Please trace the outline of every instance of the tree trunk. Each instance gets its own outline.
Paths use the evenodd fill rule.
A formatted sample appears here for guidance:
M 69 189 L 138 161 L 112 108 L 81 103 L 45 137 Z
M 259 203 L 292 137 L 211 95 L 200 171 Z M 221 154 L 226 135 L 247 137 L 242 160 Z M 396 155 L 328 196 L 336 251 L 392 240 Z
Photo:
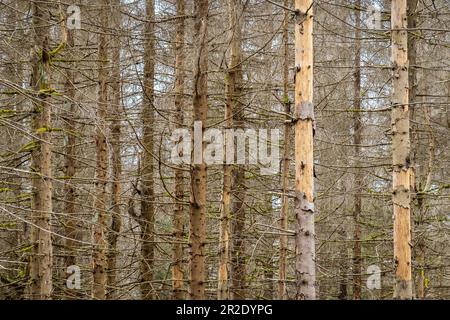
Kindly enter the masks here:
M 362 205 L 362 189 L 363 177 L 358 160 L 355 164 L 356 170 L 354 183 L 355 189 L 353 215 L 354 232 L 353 233 L 353 300 L 361 300 L 362 280 L 362 266 L 361 241 L 361 228 L 359 220 L 360 220 Z M 354 149 L 355 155 L 355 159 L 359 159 L 361 151 L 360 147 L 362 138 L 361 101 L 361 64 L 360 60 L 361 56 L 361 34 L 360 30 L 361 24 L 361 0 L 356 0 L 355 21 L 355 65 L 354 88 L 354 100 L 353 125 L 354 129 L 353 138 Z
M 231 250 L 231 267 L 230 278 L 231 280 L 230 293 L 230 299 L 245 299 L 246 295 L 246 283 L 245 279 L 246 275 L 246 259 L 244 238 L 245 218 L 246 213 L 244 208 L 246 188 L 245 183 L 245 165 L 241 164 L 232 170 L 231 192 L 232 194 L 232 206 L 231 211 L 233 215 L 231 230 L 232 245 Z M 239 25 L 235 30 L 235 38 L 234 47 L 235 56 L 230 59 L 235 63 L 229 66 L 233 66 L 228 75 L 230 92 L 229 97 L 233 97 L 232 123 L 235 130 L 239 129 L 244 130 L 245 114 L 244 105 L 242 101 L 242 81 L 243 77 L 242 70 L 242 33 L 243 13 L 236 9 L 235 17 Z
M 194 162 L 191 168 L 191 186 L 190 209 L 190 247 L 191 251 L 190 264 L 190 298 L 194 300 L 200 300 L 205 298 L 205 217 L 206 195 L 206 165 L 203 159 L 195 159 L 195 150 L 194 152 Z M 193 103 L 193 107 L 194 133 L 196 127 L 195 123 L 201 122 L 201 138 L 203 134 L 206 124 L 208 107 L 207 100 L 207 82 L 208 60 L 207 29 L 209 0 L 199 0 L 194 2 L 194 47 L 196 52 L 194 56 Z M 201 142 L 201 150 L 203 154 L 203 145 Z
M 66 255 L 65 268 L 77 264 L 77 246 L 78 232 L 75 203 L 76 203 L 77 194 L 73 179 L 76 173 L 76 163 L 75 159 L 77 152 L 76 146 L 77 142 L 76 132 L 77 128 L 75 118 L 76 120 L 77 107 L 75 101 L 75 72 L 68 68 L 65 75 L 66 79 L 64 90 L 67 98 L 68 111 L 68 115 L 65 120 L 67 124 L 66 128 L 67 136 L 65 163 L 65 199 L 64 212 L 67 216 L 64 233 L 67 238 L 65 241 L 66 251 Z M 74 48 L 74 39 L 73 30 L 67 30 L 67 46 L 69 50 Z M 70 289 L 65 292 L 71 297 L 74 293 Z M 70 274 L 66 274 L 67 278 L 70 277 Z
M 408 32 L 408 60 L 410 68 L 409 71 L 409 105 L 413 106 L 410 113 L 410 117 L 412 121 L 411 128 L 411 142 L 412 146 L 411 159 L 411 170 L 414 175 L 416 164 L 416 156 L 420 151 L 416 149 L 420 149 L 419 132 L 416 117 L 417 88 L 418 87 L 417 80 L 417 42 L 415 32 Z M 424 268 L 425 256 L 424 252 L 425 246 L 423 237 L 417 233 L 418 237 L 415 242 L 416 242 L 413 253 L 415 256 L 417 267 L 416 280 L 417 278 L 416 291 L 416 297 L 422 300 L 425 296 L 425 272 Z M 411 182 L 412 190 L 412 196 L 416 201 L 417 205 L 411 209 L 416 211 L 411 214 L 415 217 L 416 226 L 418 230 L 423 225 L 425 209 L 424 206 L 425 202 L 425 198 L 420 185 L 415 182 L 419 180 L 414 178 Z M 408 28 L 416 28 L 417 13 L 416 12 L 418 0 L 407 0 L 408 22 Z
M 111 108 L 113 119 L 110 126 L 112 151 L 111 159 L 112 169 L 112 181 L 111 210 L 112 215 L 111 224 L 111 229 L 108 235 L 108 242 L 109 246 L 108 257 L 108 286 L 107 299 L 115 299 L 115 290 L 113 289 L 117 283 L 116 258 L 117 260 L 117 241 L 120 231 L 122 223 L 121 216 L 121 183 L 120 181 L 122 172 L 121 151 L 121 145 L 120 141 L 121 135 L 121 125 L 120 120 L 122 111 L 121 104 L 121 86 L 120 63 L 120 54 L 121 44 L 119 35 L 114 35 L 112 43 L 112 59 L 113 63 L 111 79 L 112 79 L 111 86 L 112 95 Z M 112 0 L 113 9 L 112 18 L 112 25 L 115 30 L 120 32 L 121 28 L 120 0 Z
M 32 182 L 33 191 L 32 202 L 33 221 L 35 225 L 32 229 L 32 239 L 33 247 L 30 262 L 30 286 L 29 291 L 31 299 L 50 299 L 52 288 L 52 274 L 53 258 L 50 220 L 52 215 L 52 183 L 51 160 L 51 106 L 50 97 L 51 93 L 50 80 L 50 53 L 49 49 L 50 23 L 49 9 L 45 4 L 33 2 L 33 17 L 32 21 L 35 33 L 35 53 L 31 85 L 37 96 L 34 102 L 34 111 L 31 125 L 33 134 L 39 138 L 31 155 L 31 171 L 33 171 Z
M 306 300 L 312 300 L 316 299 L 315 286 L 315 242 L 314 219 L 314 176 L 313 142 L 314 120 L 313 89 L 313 17 L 312 0 L 295 0 L 295 7 L 296 11 L 295 28 L 295 66 L 296 70 L 295 85 L 295 168 L 295 211 L 297 219 L 296 254 L 297 299 Z
M 283 96 L 284 110 L 286 114 L 286 122 L 284 126 L 284 146 L 282 163 L 282 192 L 280 216 L 280 228 L 283 232 L 280 236 L 280 247 L 279 270 L 278 295 L 278 299 L 283 300 L 287 299 L 286 284 L 286 262 L 288 238 L 285 233 L 288 226 L 288 212 L 289 204 L 287 195 L 289 184 L 289 162 L 291 122 L 290 121 L 290 104 L 288 88 L 289 67 L 288 54 L 289 49 L 288 46 L 289 36 L 288 32 L 289 20 L 289 12 L 285 9 L 283 32 L 284 62 L 283 60 Z M 288 7 L 289 2 L 288 0 L 284 0 L 284 6 Z
M 152 155 L 153 151 L 154 119 L 154 89 L 155 47 L 154 8 L 154 0 L 146 0 L 146 17 L 147 21 L 145 25 L 146 38 L 144 48 L 144 89 L 143 87 L 144 100 L 142 112 L 143 136 L 142 140 L 144 148 L 144 154 L 142 164 L 141 189 L 141 214 L 140 218 L 141 230 L 141 282 L 141 291 L 142 299 L 153 299 L 154 295 L 154 291 L 152 282 L 154 277 L 154 233 L 155 229 L 154 200 L 154 174 L 153 159 Z
M 93 252 L 93 274 L 94 280 L 92 293 L 93 299 L 106 299 L 107 267 L 107 241 L 106 237 L 107 227 L 107 217 L 106 204 L 107 198 L 106 193 L 108 162 L 108 153 L 106 137 L 106 127 L 105 122 L 107 111 L 108 98 L 107 85 L 108 75 L 107 66 L 108 62 L 107 41 L 106 33 L 108 29 L 108 0 L 103 0 L 102 7 L 100 15 L 101 31 L 99 35 L 98 64 L 98 79 L 99 83 L 96 130 L 96 182 L 94 208 L 97 220 L 93 228 L 93 238 L 95 246 Z
M 392 118 L 393 178 L 394 235 L 395 290 L 394 291 L 394 297 L 398 299 L 412 299 L 411 258 L 411 234 L 410 211 L 410 149 L 409 126 L 409 84 L 408 77 L 409 71 L 408 60 L 407 27 L 407 0 L 393 0 L 391 10 L 392 46 L 393 76 Z
M 230 59 L 228 73 L 226 79 L 227 80 L 226 87 L 227 103 L 225 113 L 225 117 L 226 129 L 233 129 L 233 117 L 234 107 L 239 103 L 241 68 L 241 48 L 242 8 L 239 0 L 228 0 L 228 12 L 230 32 Z M 230 237 L 230 220 L 231 198 L 233 170 L 232 163 L 234 159 L 227 159 L 223 167 L 223 188 L 222 209 L 220 221 L 221 225 L 220 230 L 219 249 L 220 255 L 218 281 L 218 299 L 225 300 L 230 298 L 228 281 L 230 268 L 229 261 L 230 249 L 229 251 Z M 225 135 L 224 155 L 230 144 L 234 149 L 234 137 Z
M 183 281 L 184 277 L 183 268 L 183 248 L 182 244 L 184 235 L 184 174 L 182 169 L 175 169 L 175 192 L 176 200 L 173 221 L 173 233 L 175 240 L 173 247 L 172 286 L 174 300 L 179 300 L 184 299 L 184 286 Z M 184 121 L 184 106 L 185 56 L 184 52 L 185 30 L 185 0 L 177 0 L 177 16 L 179 16 L 176 28 L 176 42 L 175 81 L 175 101 L 176 117 L 175 122 L 182 126 Z

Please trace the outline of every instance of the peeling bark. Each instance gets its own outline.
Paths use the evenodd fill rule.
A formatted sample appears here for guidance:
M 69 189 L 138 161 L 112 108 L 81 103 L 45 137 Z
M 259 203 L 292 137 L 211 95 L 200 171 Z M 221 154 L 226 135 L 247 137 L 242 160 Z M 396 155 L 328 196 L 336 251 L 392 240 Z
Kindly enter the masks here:
M 296 259 L 297 299 L 306 300 L 312 300 L 316 299 L 315 280 L 315 241 L 314 218 L 314 177 L 313 141 L 314 127 L 313 94 L 313 15 L 312 0 L 295 0 L 296 13 L 295 34 L 295 62 L 296 66 L 295 87 L 296 122 L 295 127 L 295 164 L 296 168 L 295 177 L 295 211 L 297 220 L 296 251 Z
M 407 34 L 407 0 L 393 0 L 391 10 L 392 46 L 393 76 L 392 117 L 391 124 L 392 140 L 393 180 L 393 187 L 394 237 L 395 284 L 394 297 L 398 299 L 412 299 L 411 248 L 410 196 L 410 159 L 409 114 L 409 72 Z

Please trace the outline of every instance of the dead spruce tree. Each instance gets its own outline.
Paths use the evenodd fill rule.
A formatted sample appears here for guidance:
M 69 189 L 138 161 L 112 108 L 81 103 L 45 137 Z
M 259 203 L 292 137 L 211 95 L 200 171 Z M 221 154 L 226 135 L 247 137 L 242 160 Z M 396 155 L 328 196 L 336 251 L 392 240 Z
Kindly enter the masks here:
M 295 6 L 296 12 L 295 23 L 295 111 L 295 178 L 295 212 L 297 220 L 296 259 L 297 299 L 306 300 L 312 300 L 316 299 L 315 284 L 315 255 L 314 200 L 314 172 L 313 145 L 314 123 L 313 84 L 313 2 L 309 0 L 295 0 Z

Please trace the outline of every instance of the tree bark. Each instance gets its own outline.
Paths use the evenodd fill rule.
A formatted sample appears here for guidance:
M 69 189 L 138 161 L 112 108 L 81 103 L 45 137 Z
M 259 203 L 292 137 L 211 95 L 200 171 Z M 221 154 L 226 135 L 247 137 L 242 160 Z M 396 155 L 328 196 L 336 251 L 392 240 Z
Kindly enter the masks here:
M 107 299 L 115 299 L 115 290 L 114 288 L 117 284 L 117 269 L 116 265 L 117 255 L 117 242 L 121 228 L 122 223 L 121 216 L 121 176 L 122 172 L 121 149 L 121 124 L 120 120 L 121 116 L 121 93 L 120 56 L 121 44 L 119 35 L 115 35 L 112 40 L 112 57 L 113 64 L 111 78 L 111 89 L 112 93 L 111 108 L 113 118 L 110 127 L 112 152 L 111 156 L 112 172 L 111 216 L 111 229 L 108 235 L 108 242 L 109 246 L 108 255 L 108 284 Z M 120 0 L 110 0 L 113 9 L 112 18 L 113 29 L 120 32 L 121 26 Z
M 33 104 L 34 109 L 31 127 L 33 133 L 39 138 L 31 155 L 31 171 L 33 171 L 32 182 L 33 191 L 31 208 L 33 213 L 33 224 L 31 236 L 33 245 L 30 261 L 30 282 L 29 293 L 31 299 L 50 299 L 52 290 L 52 276 L 53 258 L 51 232 L 52 201 L 51 142 L 51 111 L 50 60 L 49 40 L 50 34 L 50 24 L 49 7 L 44 3 L 32 2 L 33 15 L 32 20 L 35 36 L 35 52 L 31 85 L 36 94 L 36 98 Z
M 289 66 L 289 60 L 288 62 L 289 52 L 288 44 L 289 38 L 288 30 L 289 22 L 289 12 L 285 9 L 283 32 L 283 46 L 284 50 L 283 73 L 283 96 L 284 110 L 286 114 L 284 129 L 284 146 L 282 164 L 282 192 L 280 216 L 280 230 L 287 230 L 288 226 L 288 214 L 289 204 L 287 195 L 289 184 L 289 168 L 290 136 L 291 129 L 290 116 L 290 102 L 288 88 Z M 280 247 L 279 270 L 278 293 L 278 299 L 283 300 L 287 299 L 286 284 L 286 265 L 288 236 L 284 233 L 280 235 Z M 288 0 L 284 0 L 284 6 L 288 7 L 289 2 Z
M 194 160 L 191 169 L 191 186 L 190 209 L 190 247 L 191 251 L 190 264 L 190 298 L 193 300 L 201 300 L 205 298 L 205 230 L 206 182 L 206 165 L 203 158 L 198 162 Z M 208 109 L 207 98 L 208 45 L 207 40 L 208 11 L 209 0 L 199 0 L 194 2 L 194 47 L 196 52 L 194 58 L 193 101 L 193 118 L 194 122 L 201 122 L 201 135 L 203 138 L 203 133 L 205 129 Z M 203 143 L 201 147 L 203 154 Z
M 361 232 L 360 219 L 362 207 L 362 190 L 363 176 L 358 161 L 355 165 L 356 169 L 354 185 L 355 185 L 353 216 L 354 231 L 353 236 L 353 300 L 361 300 L 362 280 L 362 266 L 361 241 Z M 360 157 L 361 150 L 360 146 L 362 141 L 362 133 L 361 104 L 361 34 L 360 30 L 361 26 L 361 0 L 356 0 L 355 21 L 355 61 L 354 90 L 354 101 L 353 124 L 354 130 L 353 137 L 354 151 L 356 160 Z
M 77 264 L 77 249 L 78 229 L 76 216 L 76 203 L 77 193 L 73 180 L 76 174 L 76 163 L 75 159 L 77 152 L 77 139 L 76 135 L 77 127 L 75 119 L 77 110 L 75 99 L 75 72 L 68 68 L 65 75 L 66 79 L 64 87 L 65 94 L 67 98 L 68 111 L 68 115 L 65 120 L 67 124 L 66 128 L 67 136 L 65 163 L 65 183 L 64 187 L 65 199 L 64 211 L 67 216 L 64 233 L 67 238 L 65 243 L 67 254 L 65 265 L 66 268 Z M 67 30 L 67 47 L 69 50 L 74 48 L 74 39 L 73 30 Z M 74 293 L 68 290 L 65 292 L 71 297 Z M 70 274 L 66 274 L 67 278 L 70 277 Z
M 152 282 L 154 277 L 154 235 L 155 229 L 154 196 L 154 167 L 152 154 L 153 150 L 154 120 L 154 106 L 155 46 L 154 9 L 154 0 L 146 0 L 146 21 L 145 28 L 146 38 L 144 48 L 144 89 L 143 87 L 144 100 L 142 112 L 143 137 L 144 153 L 142 164 L 141 181 L 142 192 L 141 193 L 141 214 L 140 218 L 141 230 L 141 282 L 141 291 L 142 299 L 153 299 L 154 295 L 154 290 Z
M 107 38 L 106 34 L 109 22 L 107 9 L 108 7 L 108 0 L 103 0 L 100 16 L 101 30 L 99 35 L 98 64 L 98 76 L 99 85 L 98 94 L 97 119 L 96 128 L 96 182 L 94 207 L 96 216 L 96 222 L 93 228 L 93 238 L 95 246 L 93 252 L 93 277 L 94 277 L 92 294 L 93 298 L 102 300 L 106 298 L 107 270 L 107 240 L 106 236 L 107 228 L 107 213 L 106 208 L 107 196 L 106 192 L 108 164 L 108 151 L 106 137 L 106 127 L 105 123 L 107 111 L 108 97 L 107 85 L 108 75 L 107 65 L 108 59 Z
M 409 73 L 407 36 L 407 0 L 393 0 L 391 10 L 392 46 L 393 76 L 392 119 L 391 124 L 392 128 L 393 168 L 393 184 L 394 240 L 395 286 L 394 297 L 398 299 L 412 299 L 411 242 L 410 201 L 410 148 L 409 125 L 409 81 L 408 77 Z
M 175 169 L 175 194 L 176 200 L 173 221 L 173 233 L 175 240 L 173 245 L 172 288 L 174 301 L 184 299 L 184 291 L 183 252 L 183 248 L 182 244 L 184 235 L 184 174 L 182 169 Z M 184 52 L 185 32 L 185 20 L 183 17 L 185 14 L 185 0 L 177 0 L 177 14 L 180 18 L 177 22 L 176 31 L 175 88 L 175 100 L 176 118 L 174 122 L 182 126 L 184 121 L 184 106 L 185 56 Z
M 226 84 L 226 88 L 227 102 L 225 112 L 225 117 L 226 129 L 233 129 L 233 118 L 234 106 L 239 105 L 240 85 L 240 78 L 242 73 L 241 62 L 242 58 L 241 49 L 241 40 L 242 16 L 243 14 L 240 0 L 228 0 L 228 17 L 230 32 L 230 56 L 229 67 L 227 71 Z M 221 225 L 220 230 L 219 249 L 220 255 L 218 279 L 218 299 L 223 300 L 227 300 L 230 298 L 228 281 L 229 277 L 230 263 L 229 259 L 230 251 L 230 217 L 233 170 L 232 163 L 234 159 L 227 159 L 224 164 L 223 169 L 223 185 L 222 208 L 220 220 Z M 224 155 L 226 153 L 230 144 L 234 149 L 234 137 L 225 135 Z
M 313 17 L 312 0 L 295 0 L 295 7 L 296 11 L 295 22 L 295 69 L 296 74 L 295 81 L 295 116 L 296 120 L 295 127 L 295 211 L 297 219 L 296 250 L 296 259 L 297 299 L 306 300 L 312 300 L 316 299 L 315 284 L 315 241 L 314 218 L 314 181 L 313 172 L 314 168 L 313 149 L 314 116 L 313 93 Z
M 411 170 L 415 176 L 416 160 L 416 156 L 420 151 L 416 149 L 420 149 L 419 132 L 416 118 L 416 113 L 417 91 L 418 86 L 417 81 L 417 71 L 416 67 L 417 61 L 417 42 L 415 32 L 408 32 L 408 59 L 410 67 L 409 72 L 409 104 L 413 107 L 410 113 L 410 117 L 412 121 L 411 128 L 411 142 L 412 146 L 411 159 Z M 415 294 L 418 299 L 423 299 L 425 296 L 425 271 L 424 267 L 425 259 L 425 245 L 423 236 L 418 235 L 414 249 L 415 258 L 417 266 L 416 280 L 417 279 Z M 413 211 L 412 216 L 415 216 L 415 226 L 419 229 L 423 225 L 425 212 L 425 197 L 418 181 L 420 180 L 415 178 L 411 180 L 412 191 L 412 196 L 416 204 L 412 209 Z M 407 0 L 408 28 L 413 29 L 417 27 L 417 0 Z
M 246 212 L 244 206 L 246 193 L 245 178 L 245 164 L 241 164 L 232 169 L 231 178 L 231 185 L 232 201 L 231 210 L 233 217 L 231 221 L 231 234 L 232 244 L 231 248 L 230 293 L 230 299 L 245 299 L 246 295 L 246 263 L 245 242 L 244 240 Z M 239 129 L 244 130 L 245 114 L 245 108 L 242 99 L 242 81 L 243 77 L 242 64 L 242 35 L 243 13 L 239 13 L 238 7 L 236 8 L 235 17 L 237 25 L 235 29 L 234 49 L 233 50 L 235 54 L 230 57 L 231 61 L 228 77 L 229 84 L 228 87 L 230 91 L 228 97 L 234 97 L 231 101 L 233 105 L 232 116 L 232 123 L 235 130 Z M 241 4 L 238 6 L 243 8 Z

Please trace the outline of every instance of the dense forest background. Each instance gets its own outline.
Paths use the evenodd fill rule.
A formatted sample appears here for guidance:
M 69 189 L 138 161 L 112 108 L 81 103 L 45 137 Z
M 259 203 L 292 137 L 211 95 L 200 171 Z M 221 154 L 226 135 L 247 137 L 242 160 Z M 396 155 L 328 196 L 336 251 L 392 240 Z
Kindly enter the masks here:
M 446 0 L 133 0 L 0 0 L 0 299 L 389 299 L 395 298 L 450 299 L 450 177 L 450 2 Z M 269 139 L 268 151 L 279 150 L 275 172 L 264 172 L 267 162 L 248 161 L 257 156 L 249 144 L 246 163 L 181 163 L 173 160 L 177 144 L 191 138 L 174 137 L 173 132 L 194 132 L 194 121 L 205 129 L 279 130 L 279 139 Z

